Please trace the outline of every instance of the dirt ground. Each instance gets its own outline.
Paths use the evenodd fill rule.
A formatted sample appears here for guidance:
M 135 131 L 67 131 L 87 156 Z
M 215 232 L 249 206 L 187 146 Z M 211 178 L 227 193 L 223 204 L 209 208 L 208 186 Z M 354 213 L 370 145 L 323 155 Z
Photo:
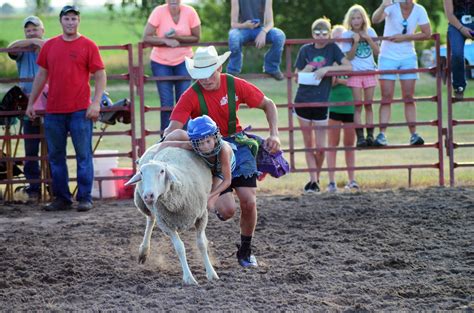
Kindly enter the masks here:
M 137 263 L 138 248 L 145 228 L 145 220 L 130 201 L 97 201 L 95 210 L 85 213 L 73 211 L 52 213 L 40 211 L 36 205 L 1 205 L 0 210 L 0 307 L 2 311 L 46 310 L 193 311 L 297 311 L 450 310 L 474 310 L 474 190 L 465 188 L 430 188 L 415 190 L 405 189 L 344 194 L 298 195 L 258 195 L 259 219 L 254 241 L 254 251 L 260 265 L 257 269 L 243 269 L 236 263 L 235 252 L 239 236 L 238 217 L 224 223 L 211 215 L 207 230 L 212 259 L 221 280 L 207 283 L 204 267 L 195 244 L 194 230 L 183 235 L 192 272 L 199 282 L 199 286 L 182 286 L 180 264 L 169 240 L 157 228 L 153 234 L 151 256 L 143 266 Z

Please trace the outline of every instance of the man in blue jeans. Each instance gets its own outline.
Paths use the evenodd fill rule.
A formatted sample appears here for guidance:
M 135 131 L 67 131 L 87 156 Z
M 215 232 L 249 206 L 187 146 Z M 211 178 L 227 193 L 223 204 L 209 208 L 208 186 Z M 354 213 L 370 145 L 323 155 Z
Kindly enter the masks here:
M 91 195 L 94 173 L 92 155 L 92 123 L 98 119 L 100 110 L 100 101 L 106 85 L 106 76 L 103 62 L 96 44 L 78 32 L 80 20 L 80 13 L 78 7 L 66 5 L 61 11 L 59 17 L 63 32 L 59 35 L 48 40 L 43 46 L 38 57 L 39 70 L 35 78 L 26 113 L 31 118 L 35 118 L 35 110 L 33 104 L 46 82 L 49 81 L 48 101 L 46 107 L 46 114 L 44 120 L 45 134 L 48 146 L 48 156 L 51 172 L 54 201 L 43 208 L 47 211 L 53 211 L 66 210 L 72 208 L 72 196 L 68 187 L 69 179 L 67 163 L 67 138 L 69 132 L 75 150 L 77 166 L 77 179 L 78 191 L 76 199 L 78 202 L 77 211 L 87 211 L 93 208 Z M 95 83 L 94 97 L 91 103 L 89 79 L 90 74 L 94 75 Z
M 452 81 L 455 100 L 461 100 L 464 98 L 464 92 L 467 86 L 465 74 L 465 66 L 464 49 L 466 39 L 474 39 L 474 4 L 472 0 L 444 0 L 444 11 L 449 23 L 448 30 L 448 36 L 451 47 L 451 63 Z
M 8 54 L 10 58 L 16 61 L 18 73 L 20 79 L 30 78 L 34 78 L 38 70 L 38 66 L 36 62 L 39 52 L 45 41 L 43 38 L 44 32 L 44 27 L 42 22 L 37 16 L 30 16 L 24 19 L 23 24 L 25 39 L 17 40 L 11 43 L 7 48 L 34 48 L 34 51 L 12 52 Z M 25 177 L 29 180 L 37 180 L 41 178 L 40 166 L 38 161 L 26 160 L 24 168 Z M 24 140 L 25 157 L 39 157 L 40 138 L 30 138 Z M 23 133 L 26 135 L 35 135 L 40 134 L 40 120 L 31 120 L 25 116 L 23 123 Z M 30 184 L 25 190 L 28 196 L 28 201 L 38 201 L 41 191 L 41 185 L 38 181 Z M 32 90 L 33 82 L 19 82 L 20 87 L 25 94 L 29 96 Z
M 277 80 L 283 80 L 284 76 L 280 69 L 281 58 L 286 37 L 283 31 L 274 27 L 272 0 L 232 0 L 231 5 L 231 29 L 229 32 L 229 48 L 231 52 L 226 72 L 232 75 L 236 75 L 241 72 L 242 64 L 242 45 L 248 42 L 253 41 L 258 49 L 264 47 L 267 42 L 272 44 L 270 49 L 265 53 L 263 71 Z

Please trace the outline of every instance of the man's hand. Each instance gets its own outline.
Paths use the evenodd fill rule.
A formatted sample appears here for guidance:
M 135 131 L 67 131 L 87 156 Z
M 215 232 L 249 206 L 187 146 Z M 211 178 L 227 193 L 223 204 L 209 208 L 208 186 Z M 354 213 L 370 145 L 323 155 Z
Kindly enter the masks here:
M 32 120 L 36 118 L 36 114 L 33 103 L 28 103 L 27 109 L 26 109 L 25 113 L 30 119 L 31 120 Z
M 266 42 L 266 32 L 265 32 L 262 30 L 257 36 L 255 40 L 255 44 L 256 48 L 260 49 L 261 48 L 265 46 Z
M 93 103 L 95 102 L 91 103 L 87 110 L 86 114 L 86 118 L 90 119 L 95 122 L 98 119 L 100 111 L 100 104 L 98 103 Z
M 264 145 L 265 149 L 271 153 L 275 153 L 280 150 L 280 140 L 278 136 L 274 135 L 270 135 L 265 141 Z

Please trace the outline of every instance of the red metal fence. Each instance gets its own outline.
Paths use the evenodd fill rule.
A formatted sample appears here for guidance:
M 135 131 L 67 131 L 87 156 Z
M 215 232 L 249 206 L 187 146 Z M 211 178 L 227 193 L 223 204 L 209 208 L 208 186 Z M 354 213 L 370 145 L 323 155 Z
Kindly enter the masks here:
M 423 126 L 430 126 L 436 129 L 436 141 L 421 146 L 397 145 L 375 148 L 379 150 L 433 149 L 436 154 L 437 163 L 421 163 L 366 166 L 327 168 L 323 168 L 322 171 L 344 171 L 350 168 L 357 171 L 366 170 L 394 170 L 407 169 L 409 173 L 409 184 L 411 184 L 411 170 L 416 169 L 434 169 L 438 171 L 439 185 L 444 185 L 444 172 L 443 135 L 447 133 L 447 148 L 450 158 L 450 184 L 454 185 L 454 168 L 473 165 L 454 162 L 453 149 L 467 146 L 472 148 L 473 144 L 463 144 L 455 143 L 453 139 L 453 127 L 457 125 L 474 124 L 474 121 L 460 121 L 452 119 L 452 98 L 448 96 L 448 129 L 443 129 L 442 106 L 442 74 L 446 69 L 442 67 L 439 57 L 440 45 L 440 34 L 434 34 L 431 39 L 435 45 L 437 58 L 436 67 L 426 69 L 395 71 L 348 72 L 327 73 L 329 75 L 358 75 L 391 73 L 432 72 L 436 78 L 436 84 L 433 95 L 411 99 L 417 102 L 425 102 L 436 103 L 436 117 L 432 120 L 413 123 L 395 123 L 367 125 L 357 125 L 363 127 L 371 127 L 386 126 L 390 127 Z M 127 52 L 128 60 L 128 73 L 117 75 L 109 75 L 108 79 L 127 81 L 129 86 L 130 110 L 132 119 L 130 129 L 125 131 L 105 131 L 104 126 L 100 132 L 94 132 L 94 136 L 101 138 L 103 136 L 130 136 L 130 152 L 115 154 L 102 154 L 95 157 L 109 157 L 114 156 L 127 157 L 131 159 L 131 165 L 135 170 L 135 162 L 139 155 L 143 153 L 147 145 L 146 140 L 147 136 L 160 134 L 159 130 L 150 129 L 146 119 L 146 113 L 161 111 L 160 107 L 145 106 L 145 83 L 151 81 L 185 79 L 189 77 L 149 77 L 145 75 L 144 52 L 147 45 L 138 43 L 138 65 L 134 67 L 132 45 L 99 47 L 103 50 L 123 50 Z M 285 73 L 287 85 L 287 103 L 277 104 L 278 108 L 286 110 L 288 115 L 288 125 L 279 129 L 282 137 L 287 133 L 289 145 L 281 148 L 288 154 L 292 172 L 309 172 L 317 169 L 296 167 L 296 154 L 303 153 L 308 150 L 296 146 L 295 132 L 302 129 L 296 126 L 292 112 L 298 104 L 293 103 L 294 76 L 292 66 L 292 54 L 294 47 L 315 40 L 286 40 L 285 47 L 285 54 L 286 66 Z M 0 138 L 4 143 L 13 140 L 28 138 L 33 135 L 11 135 L 6 131 Z M 29 158 L 13 156 L 12 151 L 8 151 L 8 156 L 2 159 L 11 167 L 15 161 L 23 161 Z M 0 181 L 0 185 L 5 184 L 11 186 L 28 182 L 24 179 L 18 179 L 10 176 L 5 180 Z M 311 106 L 346 105 L 350 103 L 305 103 L 304 106 Z M 355 147 L 338 147 L 330 148 L 326 147 L 319 150 L 328 151 L 333 150 L 359 150 Z M 139 118 L 135 119 L 135 91 L 139 97 Z M 124 179 L 128 177 L 94 177 L 99 181 L 114 179 Z M 268 76 L 261 74 L 248 74 L 241 77 L 248 78 L 259 78 Z M 0 117 L 17 114 L 22 112 L 0 112 Z M 212 44 L 225 47 L 227 43 L 202 43 L 197 45 L 202 46 Z M 18 79 L 14 80 L 0 78 L 0 83 L 18 82 Z M 402 103 L 408 99 L 393 99 L 393 104 Z M 252 128 L 256 132 L 268 131 L 266 128 Z M 49 178 L 41 178 L 43 184 L 50 182 Z M 43 155 L 37 159 L 45 161 L 47 155 Z M 11 51 L 11 49 L 0 49 L 0 53 Z M 323 126 L 320 128 L 330 128 L 335 126 Z M 153 125 L 159 125 L 154 118 Z M 380 103 L 380 100 L 374 100 L 373 103 Z M 340 129 L 349 126 L 336 126 Z M 450 87 L 448 83 L 448 93 L 450 96 Z M 139 137 L 135 132 L 139 128 Z M 107 112 L 113 109 L 102 109 Z

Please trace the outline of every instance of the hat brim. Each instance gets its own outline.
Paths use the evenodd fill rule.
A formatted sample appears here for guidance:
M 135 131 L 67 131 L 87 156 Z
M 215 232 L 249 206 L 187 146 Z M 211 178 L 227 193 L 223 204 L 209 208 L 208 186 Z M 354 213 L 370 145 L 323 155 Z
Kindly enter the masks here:
M 204 68 L 195 68 L 194 64 L 194 60 L 188 57 L 185 57 L 185 62 L 186 68 L 190 76 L 194 79 L 205 79 L 210 77 L 222 64 L 226 62 L 231 53 L 229 50 L 222 55 L 218 56 L 218 62 L 215 64 L 211 66 Z

